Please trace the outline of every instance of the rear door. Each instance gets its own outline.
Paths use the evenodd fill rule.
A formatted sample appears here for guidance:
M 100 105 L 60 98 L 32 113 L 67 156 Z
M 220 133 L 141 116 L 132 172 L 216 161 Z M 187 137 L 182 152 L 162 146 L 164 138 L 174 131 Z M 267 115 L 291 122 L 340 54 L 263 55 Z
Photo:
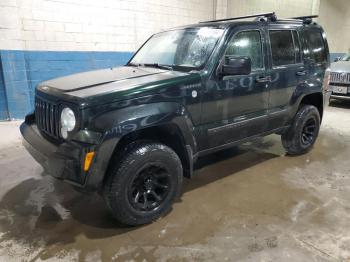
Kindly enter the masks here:
M 269 40 L 269 66 L 268 73 L 271 77 L 271 82 L 269 88 L 269 124 L 268 129 L 273 130 L 286 125 L 290 118 L 289 114 L 290 104 L 293 94 L 298 86 L 303 84 L 309 73 L 302 61 L 301 52 L 301 46 L 299 34 L 296 28 L 286 28 L 279 25 L 272 28 L 267 28 L 267 33 Z
M 318 92 L 323 91 L 324 93 L 328 90 L 323 90 L 323 86 L 326 89 L 327 77 L 329 73 L 330 62 L 328 46 L 325 36 L 324 32 L 318 27 L 305 27 L 300 33 L 303 53 L 305 64 L 306 69 L 308 72 L 307 84 L 310 91 Z

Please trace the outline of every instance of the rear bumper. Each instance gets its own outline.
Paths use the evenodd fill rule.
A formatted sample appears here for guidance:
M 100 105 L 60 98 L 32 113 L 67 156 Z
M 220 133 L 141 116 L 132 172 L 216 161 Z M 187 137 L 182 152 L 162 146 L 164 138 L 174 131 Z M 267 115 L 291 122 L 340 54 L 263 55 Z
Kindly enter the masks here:
M 32 156 L 44 169 L 46 173 L 58 179 L 63 180 L 78 187 L 82 188 L 86 191 L 94 191 L 99 190 L 102 184 L 103 178 L 108 166 L 109 160 L 112 154 L 115 145 L 115 141 L 107 141 L 98 145 L 87 145 L 86 143 L 72 142 L 65 142 L 58 144 L 51 143 L 39 131 L 34 121 L 27 118 L 25 122 L 21 124 L 20 129 L 23 139 L 23 145 Z M 95 151 L 95 156 L 88 172 L 83 171 L 85 154 L 92 151 Z

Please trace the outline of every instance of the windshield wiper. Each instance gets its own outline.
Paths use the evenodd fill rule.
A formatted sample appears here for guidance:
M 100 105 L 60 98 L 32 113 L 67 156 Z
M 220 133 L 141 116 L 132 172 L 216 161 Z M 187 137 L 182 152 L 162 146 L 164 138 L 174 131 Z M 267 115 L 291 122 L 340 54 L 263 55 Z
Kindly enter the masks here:
M 137 67 L 143 66 L 146 67 L 153 67 L 161 69 L 172 70 L 176 70 L 183 71 L 184 69 L 187 70 L 192 70 L 196 69 L 196 68 L 192 66 L 182 65 L 178 65 L 172 64 L 174 65 L 168 65 L 156 63 L 134 63 L 132 62 L 127 65 Z
M 149 67 L 155 67 L 161 69 L 173 70 L 173 66 L 169 65 L 167 65 L 156 63 L 144 63 L 146 64 L 141 64 L 142 66 Z
M 126 65 L 130 66 L 137 67 L 141 65 L 136 63 L 131 62 Z
M 156 63 L 135 63 L 131 62 L 127 65 L 135 67 L 143 66 L 146 67 L 153 67 L 163 69 L 169 70 L 173 70 L 174 65 L 168 65 Z

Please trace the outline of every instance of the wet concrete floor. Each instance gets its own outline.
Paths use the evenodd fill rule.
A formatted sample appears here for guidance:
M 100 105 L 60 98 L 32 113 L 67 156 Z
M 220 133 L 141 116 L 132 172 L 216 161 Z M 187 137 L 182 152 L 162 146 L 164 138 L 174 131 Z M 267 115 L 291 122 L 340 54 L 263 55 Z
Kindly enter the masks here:
M 350 104 L 338 103 L 326 110 L 324 121 L 318 142 L 310 153 L 296 157 L 286 157 L 278 136 L 274 135 L 201 159 L 192 180 L 185 180 L 183 194 L 168 215 L 152 224 L 140 227 L 122 227 L 116 224 L 98 195 L 88 195 L 75 192 L 72 187 L 42 174 L 42 169 L 21 146 L 17 129 L 18 123 L 0 123 L 0 261 L 174 261 L 350 261 Z M 11 139 L 5 139 L 11 133 Z

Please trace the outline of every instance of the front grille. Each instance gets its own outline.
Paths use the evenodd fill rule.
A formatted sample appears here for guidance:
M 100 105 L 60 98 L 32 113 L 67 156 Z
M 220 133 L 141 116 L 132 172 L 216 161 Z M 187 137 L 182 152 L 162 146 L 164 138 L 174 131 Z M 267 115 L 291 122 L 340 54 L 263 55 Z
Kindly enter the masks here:
M 36 96 L 35 101 L 35 116 L 37 125 L 40 130 L 48 135 L 52 137 L 57 138 L 59 137 L 59 114 L 58 105 L 42 99 Z
M 329 80 L 333 83 L 337 83 L 350 84 L 350 73 L 338 73 L 332 72 L 331 75 L 331 80 Z

